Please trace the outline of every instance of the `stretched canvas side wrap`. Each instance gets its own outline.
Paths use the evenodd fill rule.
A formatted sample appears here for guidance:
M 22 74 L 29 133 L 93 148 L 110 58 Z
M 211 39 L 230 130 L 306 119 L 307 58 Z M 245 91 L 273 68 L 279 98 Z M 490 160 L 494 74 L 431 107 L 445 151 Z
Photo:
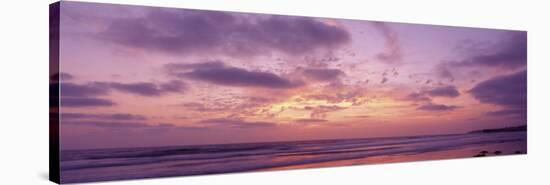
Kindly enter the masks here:
M 243 172 L 251 172 L 477 157 L 527 154 L 527 31 L 521 31 L 312 17 L 261 14 L 63 1 L 50 5 L 50 180 L 59 183 L 72 183 Z

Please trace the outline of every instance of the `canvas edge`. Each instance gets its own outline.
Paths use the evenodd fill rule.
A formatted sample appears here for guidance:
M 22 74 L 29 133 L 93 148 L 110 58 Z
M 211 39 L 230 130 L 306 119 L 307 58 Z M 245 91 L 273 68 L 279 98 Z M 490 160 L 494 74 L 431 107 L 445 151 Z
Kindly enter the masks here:
M 61 2 L 56 2 L 49 5 L 49 94 L 49 165 L 49 180 L 56 183 L 60 184 L 60 168 L 59 123 L 59 56 L 60 22 L 60 8 Z

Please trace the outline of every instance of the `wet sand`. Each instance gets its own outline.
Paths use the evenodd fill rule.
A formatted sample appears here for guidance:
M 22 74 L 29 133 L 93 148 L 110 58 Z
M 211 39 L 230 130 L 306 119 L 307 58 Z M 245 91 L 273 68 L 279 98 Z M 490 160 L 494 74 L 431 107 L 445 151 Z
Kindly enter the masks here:
M 409 153 L 394 155 L 368 157 L 357 159 L 333 161 L 320 163 L 300 165 L 289 166 L 266 169 L 266 171 L 312 168 L 333 167 L 355 165 L 390 163 L 409 162 L 416 161 L 441 160 L 466 158 L 481 157 L 502 156 L 511 155 L 526 154 L 527 148 L 525 142 L 511 142 L 507 143 L 492 144 L 469 146 L 458 149 L 431 152 L 417 153 Z M 477 156 L 483 152 L 484 151 L 488 152 L 483 156 Z

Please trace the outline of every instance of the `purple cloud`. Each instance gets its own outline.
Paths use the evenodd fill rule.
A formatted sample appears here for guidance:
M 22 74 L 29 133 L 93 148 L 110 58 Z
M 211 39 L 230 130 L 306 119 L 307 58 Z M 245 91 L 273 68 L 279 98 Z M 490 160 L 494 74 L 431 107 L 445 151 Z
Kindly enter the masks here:
M 426 102 L 431 103 L 432 101 L 432 97 L 447 97 L 454 98 L 459 96 L 460 94 L 456 88 L 455 86 L 445 86 L 441 87 L 437 87 L 419 92 L 416 92 L 408 94 L 407 96 L 402 99 L 405 100 L 416 102 Z
M 477 67 L 481 66 L 486 67 L 494 67 L 506 69 L 515 69 L 524 67 L 527 63 L 527 32 L 521 31 L 510 31 L 501 42 L 499 42 L 493 45 L 479 53 L 474 54 L 459 62 L 455 65 L 462 66 L 472 66 Z
M 180 81 L 173 81 L 159 85 L 152 83 L 147 82 L 129 83 L 122 83 L 112 82 L 108 83 L 109 87 L 119 91 L 124 92 L 130 93 L 143 96 L 159 96 L 164 93 L 171 92 L 181 92 L 187 88 L 184 83 Z
M 341 76 L 345 74 L 344 72 L 338 69 L 331 69 L 313 68 L 302 69 L 302 73 L 306 78 L 317 81 L 329 81 L 336 80 Z
M 408 95 L 404 98 L 404 100 L 415 101 L 413 102 L 422 101 L 426 101 L 431 102 L 431 98 L 426 95 L 427 94 L 421 93 L 412 93 Z
M 301 123 L 317 123 L 326 122 L 329 120 L 321 119 L 298 119 L 293 121 L 296 121 L 294 122 Z
M 160 84 L 158 85 L 154 83 L 144 82 L 130 83 L 108 82 L 93 82 L 85 84 L 63 83 L 60 84 L 61 96 L 66 97 L 89 97 L 107 95 L 112 89 L 119 91 L 138 95 L 147 96 L 159 96 L 164 93 L 171 92 L 181 92 L 185 90 L 186 86 L 183 82 L 179 81 L 169 81 L 171 82 Z M 53 85 L 58 85 L 56 84 L 50 84 Z
M 99 121 L 62 121 L 61 124 L 65 125 L 69 125 L 88 126 L 98 127 L 115 128 L 145 128 L 149 127 L 149 125 L 145 123 L 139 122 L 119 122 Z
M 212 63 L 207 63 L 203 64 L 195 64 L 191 66 L 183 64 L 178 67 L 182 68 L 187 67 L 188 71 L 175 71 L 172 67 L 179 66 L 176 64 L 169 64 L 165 67 L 169 70 L 171 74 L 176 76 L 220 85 L 232 86 L 253 87 L 276 88 L 293 88 L 301 86 L 302 82 L 293 82 L 289 80 L 272 73 L 257 71 L 248 71 L 248 70 L 239 68 L 222 65 L 212 65 Z
M 148 119 L 144 116 L 140 115 L 128 114 L 123 114 L 119 113 L 115 114 L 97 114 L 77 113 L 61 113 L 60 116 L 63 119 L 87 119 L 108 120 L 118 120 L 122 121 L 135 120 L 133 121 L 140 120 L 146 120 Z
M 432 97 L 458 97 L 460 94 L 456 88 L 455 86 L 446 86 L 442 87 L 437 87 L 433 89 L 426 91 L 425 93 Z
M 60 105 L 64 107 L 86 107 L 105 106 L 113 106 L 117 104 L 115 103 L 110 100 L 98 98 L 86 97 L 61 97 L 60 100 Z
M 476 99 L 483 103 L 498 105 L 503 106 L 503 110 L 489 112 L 486 114 L 493 116 L 512 115 L 521 118 L 526 118 L 527 112 L 527 71 L 523 70 L 512 74 L 494 77 L 494 78 L 481 82 L 474 87 L 469 91 Z
M 240 119 L 226 118 L 219 118 L 217 119 L 211 119 L 199 121 L 198 124 L 206 125 L 210 127 L 231 128 L 256 128 L 273 127 L 277 125 L 277 124 L 269 122 L 248 122 Z
M 97 96 L 104 95 L 108 94 L 109 90 L 104 84 L 98 83 L 90 83 L 82 85 L 77 84 L 73 83 L 61 83 L 59 84 L 50 84 L 53 85 L 59 85 L 60 90 L 60 94 L 61 96 L 70 97 L 84 97 Z
M 268 16 L 264 15 L 255 17 L 251 14 L 235 13 L 230 13 L 215 11 L 172 9 L 168 10 L 155 9 L 148 12 L 144 17 L 134 18 L 125 18 L 113 20 L 99 37 L 110 42 L 129 47 L 160 51 L 175 54 L 204 53 L 211 53 L 215 52 L 232 55 L 245 55 L 250 56 L 273 51 L 273 50 L 292 55 L 301 55 L 322 48 L 333 48 L 346 43 L 350 40 L 349 33 L 342 28 L 323 23 L 312 18 L 284 16 Z
M 461 107 L 458 106 L 450 105 L 436 104 L 432 103 L 428 103 L 423 105 L 422 105 L 417 108 L 417 110 L 430 111 L 449 111 L 454 110 Z
M 334 105 L 328 106 L 322 105 L 318 105 L 320 106 L 308 106 L 304 107 L 304 110 L 310 110 L 310 118 L 315 119 L 319 119 L 324 118 L 326 117 L 328 113 L 343 110 L 348 108 L 339 106 Z
M 373 22 L 374 27 L 382 34 L 384 38 L 386 43 L 387 51 L 382 52 L 376 55 L 376 58 L 384 62 L 391 63 L 399 62 L 402 60 L 403 56 L 401 48 L 399 43 L 399 39 L 397 33 L 391 29 L 392 28 L 385 23 L 381 22 Z
M 448 62 L 444 62 L 437 65 L 434 70 L 435 71 L 435 75 L 439 77 L 447 79 L 454 82 L 455 78 L 453 74 L 449 68 L 449 64 L 446 63 Z
M 481 102 L 486 103 L 505 106 L 510 107 L 521 106 L 525 106 L 527 101 L 527 71 L 523 70 L 509 75 L 500 76 L 481 82 L 474 87 L 469 91 L 473 96 Z

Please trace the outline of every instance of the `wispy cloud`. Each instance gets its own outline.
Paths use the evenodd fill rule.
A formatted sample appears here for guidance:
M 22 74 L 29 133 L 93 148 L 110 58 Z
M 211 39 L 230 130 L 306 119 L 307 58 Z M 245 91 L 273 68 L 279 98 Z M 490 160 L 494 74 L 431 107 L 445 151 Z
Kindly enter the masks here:
M 460 106 L 449 105 L 437 104 L 431 103 L 427 103 L 422 105 L 418 107 L 417 106 L 417 110 L 430 111 L 449 111 L 454 110 L 458 108 L 460 108 Z
M 384 39 L 385 39 L 386 45 L 386 51 L 384 51 L 376 55 L 376 58 L 381 61 L 389 63 L 394 63 L 399 62 L 402 60 L 403 56 L 402 50 L 399 42 L 399 38 L 396 32 L 388 25 L 382 22 L 373 22 L 374 27 L 382 34 Z
M 258 128 L 273 127 L 277 125 L 276 123 L 268 122 L 251 122 L 240 119 L 234 118 L 220 118 L 216 119 L 210 119 L 199 121 L 198 124 L 204 125 L 208 127 L 227 128 L 240 128 L 244 129 L 251 128 Z

